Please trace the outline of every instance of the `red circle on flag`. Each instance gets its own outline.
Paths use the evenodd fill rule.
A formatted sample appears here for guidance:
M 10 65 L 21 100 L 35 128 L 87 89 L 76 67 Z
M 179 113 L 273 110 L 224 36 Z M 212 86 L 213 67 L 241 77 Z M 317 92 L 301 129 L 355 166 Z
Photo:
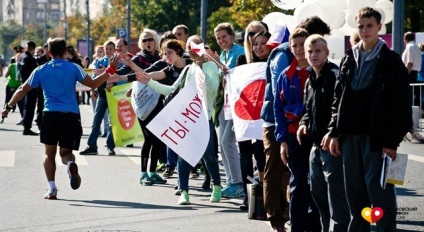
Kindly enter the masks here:
M 264 99 L 265 88 L 266 82 L 265 80 L 257 80 L 248 84 L 241 92 L 239 98 L 235 103 L 234 107 L 235 113 L 240 119 L 247 120 L 259 120 L 262 107 Z

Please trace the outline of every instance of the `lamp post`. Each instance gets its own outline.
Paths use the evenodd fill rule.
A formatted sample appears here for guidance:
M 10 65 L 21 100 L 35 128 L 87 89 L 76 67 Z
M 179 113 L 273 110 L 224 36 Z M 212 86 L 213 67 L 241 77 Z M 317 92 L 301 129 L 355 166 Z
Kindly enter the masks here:
M 64 20 L 63 18 L 62 23 L 62 24 L 64 32 L 64 40 L 67 41 L 67 34 L 68 24 L 65 18 Z

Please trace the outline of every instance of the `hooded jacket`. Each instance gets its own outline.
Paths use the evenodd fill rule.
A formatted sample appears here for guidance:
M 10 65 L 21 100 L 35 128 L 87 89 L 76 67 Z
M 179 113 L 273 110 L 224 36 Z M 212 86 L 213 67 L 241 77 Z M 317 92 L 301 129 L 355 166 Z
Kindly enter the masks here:
M 372 76 L 371 88 L 372 88 L 370 101 L 369 122 L 370 127 L 369 132 L 371 143 L 371 151 L 377 151 L 384 147 L 396 150 L 405 135 L 412 126 L 412 114 L 408 75 L 406 68 L 398 54 L 390 50 L 384 42 L 375 53 L 373 59 L 377 59 Z M 350 133 L 347 129 L 350 122 L 346 119 L 353 115 L 347 115 L 347 108 L 352 107 L 345 103 L 354 95 L 354 89 L 361 88 L 361 84 L 357 83 L 354 78 L 359 79 L 366 71 L 363 64 L 367 59 L 360 59 L 359 45 L 349 50 L 341 62 L 338 78 L 336 84 L 332 109 L 332 118 L 329 125 L 330 137 L 342 137 L 343 134 Z M 360 67 L 359 71 L 357 67 Z

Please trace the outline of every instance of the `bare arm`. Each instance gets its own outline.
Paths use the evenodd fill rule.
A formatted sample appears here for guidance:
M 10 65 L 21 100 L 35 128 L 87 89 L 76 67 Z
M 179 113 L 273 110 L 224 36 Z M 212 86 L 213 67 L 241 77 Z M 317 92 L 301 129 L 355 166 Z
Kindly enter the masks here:
M 10 64 L 9 67 L 5 74 L 5 77 L 8 77 L 10 74 Z M 1 74 L 0 76 L 1 78 Z
M 407 70 L 408 70 L 408 74 L 412 71 L 413 65 L 413 63 L 409 62 L 408 63 L 406 66 Z
M 105 70 L 104 72 L 95 78 L 93 80 L 88 74 L 81 82 L 82 84 L 92 88 L 94 89 L 101 85 L 103 83 L 107 81 L 107 79 L 111 76 Z M 119 59 L 118 56 L 113 56 L 110 61 L 110 62 L 109 66 L 116 70 L 117 67 L 119 63 Z
M 10 101 L 7 103 L 6 104 L 10 107 L 14 106 L 17 102 L 23 98 L 32 88 L 26 81 L 23 85 L 21 85 L 13 95 Z M 7 117 L 10 110 L 5 108 L 2 112 L 2 118 L 6 118 Z

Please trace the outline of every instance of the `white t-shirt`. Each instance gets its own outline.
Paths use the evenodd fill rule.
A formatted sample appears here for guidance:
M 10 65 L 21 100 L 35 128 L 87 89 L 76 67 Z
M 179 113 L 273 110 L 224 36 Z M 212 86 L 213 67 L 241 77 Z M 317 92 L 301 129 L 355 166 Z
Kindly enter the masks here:
M 402 60 L 405 65 L 405 67 L 408 63 L 412 63 L 413 65 L 412 70 L 415 71 L 420 71 L 421 69 L 421 52 L 419 48 L 415 43 L 415 41 L 411 41 L 406 44 L 405 50 L 402 55 Z

